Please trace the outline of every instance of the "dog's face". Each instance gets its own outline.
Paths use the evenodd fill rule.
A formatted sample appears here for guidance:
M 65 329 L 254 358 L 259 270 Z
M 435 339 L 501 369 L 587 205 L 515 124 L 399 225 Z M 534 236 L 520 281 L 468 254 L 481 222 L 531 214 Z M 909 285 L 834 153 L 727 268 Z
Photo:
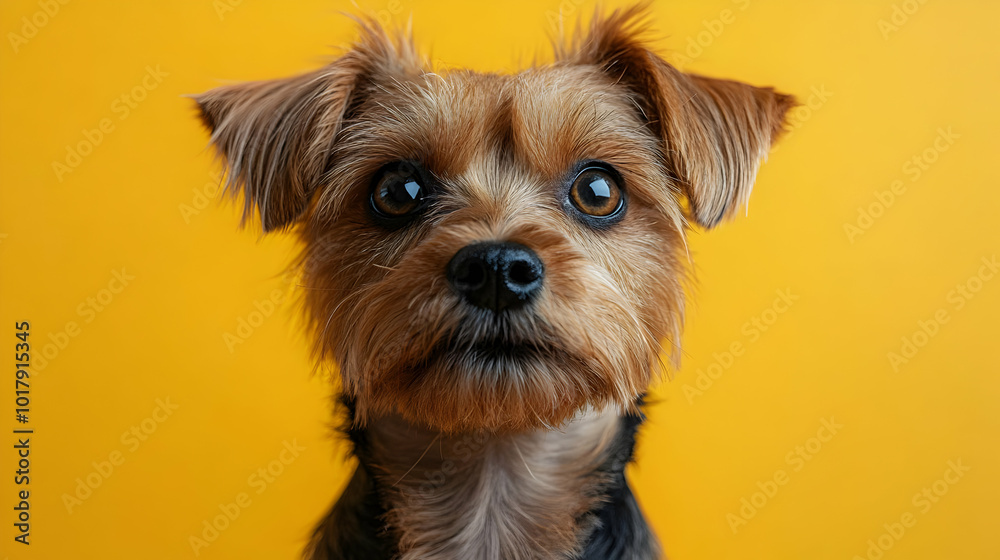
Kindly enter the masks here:
M 589 34 L 560 52 L 554 64 L 509 75 L 427 71 L 407 41 L 391 41 L 381 30 L 367 25 L 356 47 L 320 71 L 294 78 L 219 88 L 198 98 L 203 116 L 228 167 L 230 185 L 244 192 L 247 214 L 259 213 L 265 231 L 294 226 L 301 238 L 305 304 L 319 358 L 336 362 L 359 424 L 390 413 L 444 431 L 479 429 L 502 431 L 557 425 L 586 406 L 632 408 L 657 372 L 662 344 L 679 344 L 686 256 L 684 233 L 689 218 L 708 228 L 746 202 L 759 164 L 779 131 L 791 98 L 766 89 L 682 74 L 645 49 L 636 38 L 636 12 L 628 11 L 594 23 Z

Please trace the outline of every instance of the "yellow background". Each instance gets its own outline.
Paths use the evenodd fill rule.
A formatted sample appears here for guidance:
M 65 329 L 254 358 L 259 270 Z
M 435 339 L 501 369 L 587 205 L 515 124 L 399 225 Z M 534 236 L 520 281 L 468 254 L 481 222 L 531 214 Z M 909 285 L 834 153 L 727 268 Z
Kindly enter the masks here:
M 655 390 L 632 476 L 643 506 L 672 559 L 813 559 L 867 557 L 870 539 L 891 546 L 883 558 L 999 558 L 1000 400 L 998 333 L 1000 278 L 976 283 L 982 260 L 1000 253 L 1000 196 L 996 133 L 1000 128 L 1000 6 L 993 1 L 658 1 L 653 8 L 658 48 L 688 70 L 778 87 L 808 104 L 793 115 L 795 127 L 761 170 L 747 217 L 690 238 L 698 280 L 687 315 L 683 367 Z M 356 8 L 345 2 L 70 2 L 49 18 L 38 16 L 46 1 L 20 0 L 0 3 L 0 169 L 0 339 L 4 343 L 0 407 L 0 558 L 194 558 L 189 538 L 243 491 L 252 501 L 198 558 L 294 558 L 313 524 L 338 493 L 349 469 L 342 443 L 329 436 L 328 383 L 310 372 L 293 305 L 283 303 L 231 352 L 224 338 L 275 292 L 285 302 L 290 284 L 281 274 L 294 249 L 290 238 L 237 231 L 237 209 L 200 199 L 214 191 L 216 169 L 187 95 L 230 81 L 287 76 L 314 67 L 354 36 L 351 22 L 337 12 L 375 12 L 396 27 L 412 18 L 417 40 L 440 65 L 511 71 L 548 50 L 546 36 L 560 10 L 570 22 L 594 9 L 591 0 L 486 3 L 370 0 Z M 31 546 L 14 544 L 13 360 L 14 320 L 29 320 L 36 357 L 74 320 L 80 329 L 31 380 Z M 907 363 L 895 368 L 888 357 L 942 308 L 949 317 Z M 61 181 L 52 169 L 104 119 L 115 126 Z M 733 517 L 781 469 L 787 482 L 733 530 Z M 948 492 L 926 509 L 912 498 L 945 476 L 951 460 L 970 470 L 936 487 Z M 125 115 L 119 97 L 142 85 L 150 66 L 161 78 Z M 63 501 L 89 475 L 102 484 L 69 513 Z M 849 237 L 844 224 L 857 224 L 860 206 L 878 214 L 860 236 Z M 15 51 L 9 33 L 23 34 L 24 18 L 46 22 Z M 260 493 L 250 476 L 268 465 L 282 472 Z M 135 449 L 121 435 L 144 423 L 155 431 Z M 122 268 L 134 278 L 118 294 L 102 293 Z M 886 531 L 907 512 L 917 522 L 897 539 Z M 960 308 L 950 291 L 966 283 L 980 290 Z M 827 442 L 810 441 L 828 419 L 843 426 Z M 880 209 L 877 196 L 899 180 L 906 190 Z M 94 472 L 116 451 L 123 460 L 106 478 Z M 798 297 L 784 312 L 774 311 L 778 289 Z M 87 299 L 112 296 L 101 312 L 87 312 Z M 914 181 L 912 157 L 935 159 Z M 931 151 L 941 128 L 959 136 Z M 794 461 L 796 446 L 815 450 L 807 463 Z M 167 398 L 178 407 L 167 418 L 155 407 Z M 772 323 L 754 340 L 753 318 Z M 722 354 L 736 342 L 744 351 L 731 360 Z M 283 441 L 306 449 L 282 455 Z

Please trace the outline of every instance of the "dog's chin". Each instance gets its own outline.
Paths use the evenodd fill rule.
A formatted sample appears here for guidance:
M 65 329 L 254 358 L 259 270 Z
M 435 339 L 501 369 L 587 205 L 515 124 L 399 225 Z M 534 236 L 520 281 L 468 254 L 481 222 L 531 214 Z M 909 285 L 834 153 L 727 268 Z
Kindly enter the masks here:
M 603 377 L 592 372 L 585 358 L 576 355 L 559 345 L 526 340 L 512 342 L 488 339 L 475 341 L 445 341 L 434 346 L 431 352 L 417 360 L 403 361 L 381 373 L 379 385 L 363 400 L 369 404 L 372 416 L 396 412 L 410 422 L 447 432 L 487 430 L 497 432 L 518 431 L 559 426 L 588 405 L 607 404 L 607 388 L 599 382 Z

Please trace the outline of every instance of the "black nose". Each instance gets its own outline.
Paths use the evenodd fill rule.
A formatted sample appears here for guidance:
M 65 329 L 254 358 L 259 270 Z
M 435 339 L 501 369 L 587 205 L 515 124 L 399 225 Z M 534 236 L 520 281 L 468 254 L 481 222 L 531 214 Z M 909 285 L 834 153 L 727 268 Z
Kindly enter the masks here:
M 516 243 L 504 242 L 484 242 L 466 246 L 457 252 L 447 266 L 447 280 L 471 305 L 497 312 L 520 307 L 531 301 L 541 290 L 544 273 L 544 266 L 538 256 L 529 248 Z

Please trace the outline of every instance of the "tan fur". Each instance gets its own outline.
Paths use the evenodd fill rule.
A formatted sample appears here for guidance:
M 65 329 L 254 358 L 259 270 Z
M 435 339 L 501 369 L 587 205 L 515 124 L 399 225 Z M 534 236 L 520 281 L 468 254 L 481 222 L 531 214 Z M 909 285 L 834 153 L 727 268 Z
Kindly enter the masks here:
M 586 528 L 575 525 L 576 515 L 594 506 L 587 493 L 588 473 L 619 415 L 632 410 L 659 372 L 662 346 L 676 354 L 682 321 L 688 219 L 710 228 L 746 203 L 761 159 L 779 134 L 792 98 L 765 88 L 680 73 L 644 45 L 640 7 L 596 18 L 587 32 L 557 46 L 556 62 L 509 75 L 430 70 L 407 38 L 393 38 L 372 22 L 361 22 L 361 38 L 348 52 L 322 69 L 299 77 L 218 88 L 197 98 L 203 118 L 228 169 L 229 188 L 243 192 L 246 218 L 258 213 L 265 231 L 293 226 L 304 248 L 299 261 L 304 281 L 304 304 L 318 362 L 337 365 L 344 393 L 354 407 L 354 428 L 369 430 L 381 483 L 389 485 L 387 522 L 398 537 L 402 558 L 561 558 L 578 549 Z M 535 251 L 545 265 L 544 289 L 528 309 L 486 319 L 470 309 L 447 283 L 444 272 L 450 259 L 463 247 L 479 241 L 517 242 Z M 390 231 L 374 222 L 367 208 L 373 176 L 385 163 L 402 160 L 419 161 L 437 185 L 428 211 L 408 227 Z M 570 216 L 563 203 L 574 166 L 591 159 L 608 163 L 621 175 L 628 207 L 621 222 L 597 230 Z M 459 441 L 470 434 L 488 434 L 480 451 L 467 457 L 465 467 L 424 493 L 412 473 L 444 468 Z M 483 360 L 471 350 L 478 341 L 497 339 L 528 350 L 518 358 Z
M 566 69 L 554 75 L 527 72 L 514 78 L 457 74 L 424 77 L 419 87 L 386 85 L 393 103 L 360 104 L 358 125 L 344 132 L 335 157 L 349 164 L 334 167 L 331 182 L 344 188 L 331 188 L 317 198 L 317 210 L 304 225 L 306 285 L 323 288 L 307 291 L 307 306 L 319 331 L 320 355 L 338 361 L 347 390 L 357 397 L 360 421 L 396 410 L 412 421 L 425 422 L 445 430 L 474 428 L 513 429 L 560 423 L 585 404 L 629 406 L 651 381 L 661 338 L 678 333 L 681 266 L 675 249 L 681 246 L 680 207 L 674 202 L 668 216 L 656 211 L 667 176 L 662 167 L 645 164 L 656 157 L 656 145 L 625 100 L 606 91 L 612 84 L 606 76 L 583 69 Z M 494 330 L 513 338 L 545 345 L 552 355 L 540 363 L 511 364 L 499 386 L 487 381 L 494 373 L 440 363 L 413 369 L 459 326 L 464 314 L 440 273 L 457 250 L 473 241 L 503 239 L 531 246 L 547 264 L 547 288 L 533 316 L 514 316 Z M 434 173 L 446 187 L 425 228 L 416 228 L 388 240 L 382 231 L 341 210 L 364 202 L 346 187 L 363 183 L 387 157 L 436 162 Z M 614 230 L 593 232 L 566 217 L 553 189 L 572 162 L 584 158 L 601 159 L 628 173 L 631 214 Z M 512 133 L 507 147 L 494 116 L 506 114 Z M 471 138 L 454 151 L 454 136 Z M 441 107 L 458 107 L 442 118 L 436 111 Z M 637 302 L 665 302 L 640 308 Z

